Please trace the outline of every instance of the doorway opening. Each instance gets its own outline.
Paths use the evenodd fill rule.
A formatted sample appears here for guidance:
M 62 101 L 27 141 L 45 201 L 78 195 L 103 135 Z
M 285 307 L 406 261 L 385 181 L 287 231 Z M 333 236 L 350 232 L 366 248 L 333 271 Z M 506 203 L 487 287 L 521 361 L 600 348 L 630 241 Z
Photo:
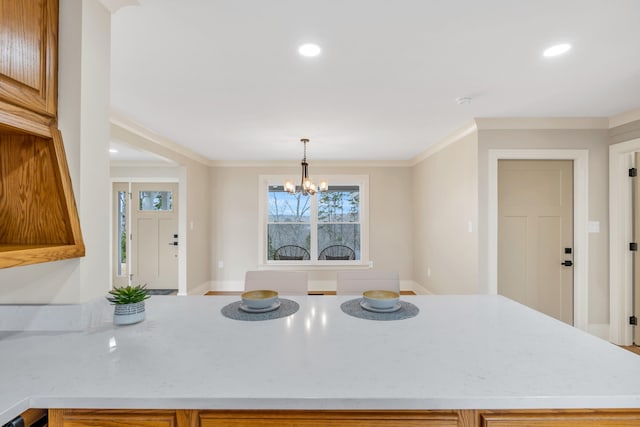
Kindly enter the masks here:
M 610 255 L 610 340 L 614 343 L 620 345 L 631 345 L 633 341 L 634 326 L 630 323 L 630 318 L 633 314 L 633 253 L 628 249 L 633 235 L 632 198 L 632 182 L 629 176 L 629 170 L 634 164 L 634 153 L 640 151 L 640 138 L 609 146 L 609 193 Z
M 152 294 L 177 294 L 179 286 L 179 255 L 180 235 L 178 230 L 179 222 L 179 201 L 178 182 L 113 182 L 113 188 L 112 281 L 114 286 L 125 286 L 129 284 L 145 284 Z

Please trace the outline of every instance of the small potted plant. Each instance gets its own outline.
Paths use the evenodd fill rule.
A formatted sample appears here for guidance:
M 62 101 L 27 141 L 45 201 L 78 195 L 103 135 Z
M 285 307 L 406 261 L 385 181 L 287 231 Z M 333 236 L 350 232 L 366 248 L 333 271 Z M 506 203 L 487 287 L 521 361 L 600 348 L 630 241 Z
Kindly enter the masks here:
M 151 298 L 146 289 L 146 285 L 140 285 L 117 287 L 108 292 L 111 296 L 105 297 L 115 306 L 114 315 L 114 324 L 119 325 L 124 325 L 138 323 L 145 319 L 145 299 Z

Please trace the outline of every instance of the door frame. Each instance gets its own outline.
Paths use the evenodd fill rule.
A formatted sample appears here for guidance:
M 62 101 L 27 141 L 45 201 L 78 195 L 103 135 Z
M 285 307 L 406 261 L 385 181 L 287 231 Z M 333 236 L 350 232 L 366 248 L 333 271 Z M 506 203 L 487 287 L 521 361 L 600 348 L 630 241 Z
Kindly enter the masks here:
M 576 150 L 554 149 L 489 149 L 488 154 L 488 243 L 487 247 L 488 265 L 488 293 L 493 294 L 498 294 L 498 160 L 573 160 L 573 175 L 574 259 L 574 326 L 582 330 L 588 331 L 588 261 L 589 257 L 588 248 L 589 219 L 588 198 L 588 150 L 584 149 Z
M 187 244 L 186 197 L 184 197 L 186 190 L 182 172 L 179 177 L 158 177 L 154 178 L 148 177 L 111 177 L 111 193 L 113 190 L 113 182 L 124 182 L 129 184 L 129 192 L 131 192 L 131 183 L 177 183 L 179 195 L 178 228 L 178 233 L 180 237 L 180 243 L 178 247 L 178 254 L 179 258 L 178 267 L 178 295 L 187 295 L 187 275 L 186 271 L 187 265 Z M 109 254 L 110 274 L 109 283 L 113 284 L 113 236 L 109 240 Z M 110 235 L 112 236 L 114 232 L 113 227 L 113 215 L 115 207 L 112 200 L 109 217 L 110 227 Z
M 619 345 L 631 345 L 633 341 L 633 327 L 629 323 L 629 318 L 632 314 L 633 306 L 632 290 L 633 286 L 632 275 L 633 255 L 628 249 L 628 244 L 632 239 L 631 184 L 627 171 L 633 164 L 631 153 L 640 151 L 640 138 L 612 145 L 609 148 L 609 206 L 610 242 L 609 250 L 610 264 L 609 272 L 610 280 L 610 314 L 609 337 L 612 342 Z

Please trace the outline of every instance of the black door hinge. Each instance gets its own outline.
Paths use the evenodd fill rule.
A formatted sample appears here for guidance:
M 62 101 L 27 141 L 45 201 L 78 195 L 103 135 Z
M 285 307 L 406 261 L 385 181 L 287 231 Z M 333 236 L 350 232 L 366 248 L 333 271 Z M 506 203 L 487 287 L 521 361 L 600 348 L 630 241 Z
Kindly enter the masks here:
M 631 325 L 637 325 L 638 323 L 637 317 L 635 316 L 631 316 L 629 319 L 630 326 Z
M 630 168 L 629 171 L 629 177 L 636 177 L 637 175 L 637 169 L 635 168 Z
M 632 251 L 637 251 L 638 249 L 638 244 L 635 242 L 631 242 L 629 245 L 629 250 Z

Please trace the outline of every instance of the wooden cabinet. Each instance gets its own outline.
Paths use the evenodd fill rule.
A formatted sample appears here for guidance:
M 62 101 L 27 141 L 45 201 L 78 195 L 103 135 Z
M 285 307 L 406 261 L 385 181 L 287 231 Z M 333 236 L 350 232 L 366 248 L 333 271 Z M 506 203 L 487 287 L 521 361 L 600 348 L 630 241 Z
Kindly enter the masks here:
M 49 409 L 49 427 L 248 427 L 252 426 L 273 427 L 285 426 L 290 427 L 629 427 L 640 426 L 640 409 L 564 410 L 461 410 L 455 411 L 435 410 L 413 411 L 394 410 L 369 411 L 335 410 L 322 411 L 306 410 L 295 411 L 289 410 L 115 410 L 92 409 Z
M 473 427 L 473 411 L 288 411 L 266 410 L 181 410 L 174 411 L 156 410 L 107 410 L 49 409 L 49 427 L 56 427 L 189 427 L 247 427 L 251 426 L 278 427 L 282 426 L 295 427 L 344 427 L 348 426 L 359 427 Z
M 58 4 L 57 0 L 1 0 L 0 5 L 0 54 L 2 59 L 0 63 L 0 100 L 16 105 L 46 116 L 55 117 L 57 105 L 57 36 Z
M 197 418 L 199 427 L 247 427 L 252 426 L 275 427 L 281 426 L 296 427 L 390 427 L 394 426 L 409 427 L 472 427 L 473 416 L 466 413 L 474 411 L 200 411 Z
M 480 415 L 480 427 L 487 427 L 640 427 L 640 410 L 559 410 L 509 411 L 483 411 Z
M 57 46 L 58 0 L 1 0 L 0 5 L 0 268 L 10 267 L 83 256 L 85 251 L 62 138 L 57 126 Z
M 83 410 L 79 409 L 67 410 L 57 409 L 59 410 L 49 410 L 49 426 L 52 427 L 191 427 L 190 419 L 191 411 L 159 410 L 95 410 L 91 409 Z

